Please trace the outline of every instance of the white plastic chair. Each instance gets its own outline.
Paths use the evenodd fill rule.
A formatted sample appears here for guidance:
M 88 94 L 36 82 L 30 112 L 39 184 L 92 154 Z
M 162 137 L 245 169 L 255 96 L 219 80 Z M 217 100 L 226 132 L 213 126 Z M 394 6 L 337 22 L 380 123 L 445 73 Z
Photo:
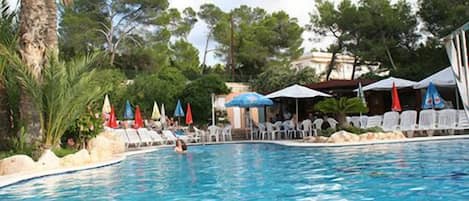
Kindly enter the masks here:
M 331 128 L 336 129 L 338 122 L 338 121 L 332 118 L 327 118 L 326 120 L 330 126 Z
M 303 138 L 306 136 L 311 136 L 312 134 L 312 124 L 311 120 L 307 119 L 305 120 L 303 120 L 300 127 L 301 129 L 298 130 L 298 133 L 302 139 Z
M 368 118 L 370 118 L 366 115 L 361 115 L 363 116 L 359 116 L 360 122 L 359 121 L 360 128 L 366 128 L 367 126 Z
M 276 132 L 273 132 L 273 137 L 274 135 L 275 139 L 281 139 L 282 134 L 287 135 L 284 133 L 286 133 L 284 129 L 283 128 L 283 122 L 279 121 L 278 121 L 273 125 L 274 127 L 274 131 Z
M 413 134 L 417 127 L 417 123 L 416 125 L 417 119 L 417 112 L 414 110 L 408 110 L 403 112 L 402 112 L 400 116 L 400 124 L 399 129 L 407 134 L 407 137 L 413 137 Z
M 437 114 L 435 110 L 430 109 L 428 110 L 424 110 L 420 111 L 419 115 L 418 130 L 422 132 L 426 132 L 428 136 L 433 136 L 433 133 L 436 128 L 436 126 Z
M 194 126 L 194 128 L 193 126 L 195 132 L 193 136 L 196 142 L 205 142 L 207 140 L 206 137 L 207 135 L 205 131 L 201 130 Z
M 268 137 L 266 137 L 272 140 L 275 140 L 276 138 L 277 133 L 281 131 L 276 130 L 276 129 L 275 125 L 269 122 L 267 122 L 266 125 L 266 133 Z
M 313 121 L 312 125 L 314 136 L 318 136 L 319 131 L 322 129 L 322 125 L 324 121 L 323 119 L 317 119 Z
M 221 128 L 217 126 L 209 126 L 208 129 L 209 134 L 208 132 L 209 141 L 212 141 L 213 137 L 215 137 L 215 141 L 218 142 L 219 142 L 219 140 L 220 132 Z
M 446 109 L 438 111 L 438 119 L 437 128 L 442 130 L 448 132 L 448 134 L 453 135 L 454 133 L 454 129 L 456 128 L 457 124 L 457 117 L 458 113 L 457 110 L 453 109 Z
M 285 139 L 291 139 L 296 132 L 294 122 L 291 120 L 287 120 L 283 122 L 282 125 L 284 129 Z
M 377 115 L 376 116 L 372 116 L 367 118 L 367 122 L 365 128 L 381 127 L 382 117 L 383 116 Z
M 223 141 L 232 141 L 232 126 L 230 125 L 228 125 L 224 127 L 222 133 L 222 137 Z
M 382 126 L 383 131 L 392 131 L 397 130 L 397 128 L 399 124 L 399 113 L 397 112 L 392 111 L 384 113 L 383 117 L 383 121 Z
M 264 124 L 260 123 L 258 125 L 258 139 L 263 140 L 268 139 L 266 126 Z
M 360 128 L 360 117 L 358 116 L 353 116 L 349 118 L 351 119 L 350 120 L 349 124 L 350 124 L 355 127 Z

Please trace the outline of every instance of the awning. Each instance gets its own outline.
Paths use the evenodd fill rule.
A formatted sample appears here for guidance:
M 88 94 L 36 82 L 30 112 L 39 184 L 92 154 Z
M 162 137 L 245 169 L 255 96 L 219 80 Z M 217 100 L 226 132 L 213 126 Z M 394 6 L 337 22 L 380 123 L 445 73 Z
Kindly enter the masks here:
M 451 67 L 448 67 L 444 69 L 422 80 L 416 84 L 414 86 L 415 89 L 427 88 L 431 81 L 435 86 L 446 87 L 455 87 L 456 85 L 455 77 Z
M 416 82 L 399 78 L 391 77 L 389 77 L 389 78 L 381 80 L 371 84 L 367 85 L 362 88 L 364 92 L 365 91 L 371 90 L 380 91 L 384 91 L 388 90 L 390 91 L 392 89 L 393 83 L 395 84 L 396 88 L 400 88 L 413 87 L 416 83 Z M 357 91 L 359 89 L 356 89 L 353 91 Z

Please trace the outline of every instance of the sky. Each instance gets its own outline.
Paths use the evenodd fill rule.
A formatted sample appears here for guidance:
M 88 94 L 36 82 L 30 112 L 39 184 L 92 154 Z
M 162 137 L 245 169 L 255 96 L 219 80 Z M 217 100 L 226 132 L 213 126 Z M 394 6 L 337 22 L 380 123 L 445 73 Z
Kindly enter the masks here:
M 176 8 L 182 10 L 187 7 L 191 7 L 195 10 L 198 11 L 201 5 L 207 3 L 211 3 L 216 5 L 226 12 L 227 12 L 242 5 L 247 5 L 251 7 L 260 7 L 264 9 L 269 13 L 282 10 L 289 14 L 292 17 L 297 18 L 300 26 L 303 26 L 309 23 L 310 18 L 308 14 L 314 11 L 314 0 L 169 0 L 170 4 L 170 7 Z M 202 58 L 204 51 L 206 38 L 208 31 L 206 24 L 202 21 L 198 21 L 194 26 L 194 27 L 189 35 L 188 39 L 199 51 L 199 57 Z M 321 41 L 311 33 L 305 31 L 303 34 L 304 41 L 302 46 L 305 48 L 305 53 L 309 52 L 312 48 L 319 48 L 323 49 L 328 47 L 329 44 L 333 42 L 333 38 L 321 38 Z M 221 62 L 214 57 L 213 52 L 209 52 L 207 60 L 207 65 L 211 65 Z M 215 48 L 216 43 L 212 41 L 209 46 L 209 50 Z M 313 43 L 310 39 L 312 38 L 316 38 Z

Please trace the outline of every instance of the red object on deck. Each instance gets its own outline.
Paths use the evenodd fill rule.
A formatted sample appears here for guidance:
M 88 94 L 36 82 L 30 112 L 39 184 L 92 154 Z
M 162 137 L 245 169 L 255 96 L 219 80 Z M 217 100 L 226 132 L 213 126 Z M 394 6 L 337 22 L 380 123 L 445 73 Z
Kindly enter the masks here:
M 392 90 L 392 111 L 398 112 L 402 111 L 401 105 L 400 104 L 399 97 L 397 89 L 395 85 L 395 83 L 393 83 Z
M 136 107 L 135 113 L 134 128 L 139 129 L 137 128 L 141 128 L 145 125 L 143 125 L 143 121 L 140 110 L 138 104 Z
M 193 123 L 191 108 L 189 103 L 187 103 L 187 108 L 186 117 L 185 121 L 187 125 L 189 125 Z
M 115 114 L 115 111 L 113 106 L 111 106 L 111 110 L 110 117 L 108 125 L 111 128 L 117 128 L 118 126 Z

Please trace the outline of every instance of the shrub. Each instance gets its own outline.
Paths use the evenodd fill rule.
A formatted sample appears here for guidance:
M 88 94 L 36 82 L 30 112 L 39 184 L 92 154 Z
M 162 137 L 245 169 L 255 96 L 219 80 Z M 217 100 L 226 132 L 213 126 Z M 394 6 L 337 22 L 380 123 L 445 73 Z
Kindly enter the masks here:
M 369 132 L 383 132 L 383 130 L 379 127 L 365 128 L 360 128 L 352 126 L 345 126 L 340 128 L 342 129 L 340 130 L 344 130 L 351 133 L 357 134 L 361 134 Z
M 346 114 L 355 113 L 361 113 L 368 112 L 368 108 L 363 103 L 361 99 L 357 98 L 348 98 L 342 97 L 338 99 L 332 98 L 330 98 L 326 99 L 320 102 L 315 105 L 315 109 L 320 111 L 324 113 L 330 113 L 335 114 L 338 121 L 340 127 L 344 127 L 347 125 L 346 118 Z

